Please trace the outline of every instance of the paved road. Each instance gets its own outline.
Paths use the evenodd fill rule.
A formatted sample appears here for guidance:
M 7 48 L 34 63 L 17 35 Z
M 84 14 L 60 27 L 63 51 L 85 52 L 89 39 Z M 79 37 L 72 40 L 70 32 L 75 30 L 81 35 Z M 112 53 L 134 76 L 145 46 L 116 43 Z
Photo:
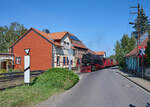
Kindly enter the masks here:
M 68 92 L 58 98 L 57 101 L 47 101 L 40 105 L 38 106 L 49 107 L 150 107 L 150 94 L 145 91 L 137 86 L 133 83 L 132 83 L 128 80 L 117 73 L 112 69 L 105 69 L 103 70 L 102 70 L 90 73 L 85 75 L 79 83 Z

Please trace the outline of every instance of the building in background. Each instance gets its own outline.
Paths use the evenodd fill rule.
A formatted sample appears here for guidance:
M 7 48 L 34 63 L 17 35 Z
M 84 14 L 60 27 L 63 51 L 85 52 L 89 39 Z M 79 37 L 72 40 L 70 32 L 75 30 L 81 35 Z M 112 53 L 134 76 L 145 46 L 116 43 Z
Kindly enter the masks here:
M 24 69 L 24 57 L 26 54 L 24 50 L 26 49 L 30 49 L 30 59 L 31 57 L 30 67 L 31 71 L 40 70 L 45 70 L 49 69 L 53 67 L 59 67 L 68 68 L 69 66 L 69 59 L 72 66 L 73 67 L 74 67 L 78 66 L 81 62 L 82 55 L 87 52 L 87 49 L 85 45 L 74 35 L 68 32 L 62 32 L 48 33 L 42 32 L 36 29 L 32 28 L 30 28 L 27 32 L 18 39 L 10 48 L 11 52 L 14 56 L 14 69 L 17 69 L 23 71 Z
M 140 74 L 142 70 L 142 67 L 141 69 L 142 64 L 141 60 L 142 60 L 141 56 L 139 54 L 139 49 L 144 48 L 148 47 L 147 46 L 148 38 L 148 33 L 147 32 L 143 34 L 139 39 L 140 43 L 139 41 L 139 45 L 137 48 L 137 46 L 125 56 L 126 60 L 126 66 L 127 70 L 134 72 L 138 74 Z
M 87 49 L 85 45 L 74 35 L 68 32 L 58 32 L 54 33 L 50 33 L 51 40 L 52 38 L 55 44 L 58 44 L 62 47 L 54 46 L 53 50 L 54 56 L 54 67 L 61 67 L 68 68 L 69 66 L 69 58 L 72 58 L 70 59 L 72 67 L 76 67 L 80 65 L 81 63 L 82 56 L 85 52 L 86 54 Z
M 26 54 L 24 50 L 26 49 L 30 49 L 30 68 L 32 71 L 37 70 L 46 70 L 50 68 L 52 68 L 53 65 L 52 60 L 53 60 L 52 58 L 53 54 L 52 53 L 53 45 L 59 45 L 54 43 L 49 37 L 47 33 L 45 33 L 33 28 L 31 28 L 23 35 L 10 47 L 11 53 L 15 54 L 14 55 L 14 69 L 18 69 L 19 70 L 24 71 L 24 57 Z
M 103 57 L 104 58 L 106 58 L 106 52 L 102 51 L 97 51 L 99 52 L 95 52 L 95 54 Z
M 9 53 L 0 53 L 0 69 L 6 69 L 8 72 L 9 69 L 13 69 L 13 54 Z

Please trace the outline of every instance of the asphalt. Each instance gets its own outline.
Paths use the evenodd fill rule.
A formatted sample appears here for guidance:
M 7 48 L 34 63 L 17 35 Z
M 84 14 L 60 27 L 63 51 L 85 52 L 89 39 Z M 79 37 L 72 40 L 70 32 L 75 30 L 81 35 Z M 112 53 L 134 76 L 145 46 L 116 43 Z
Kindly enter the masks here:
M 115 69 L 110 68 L 108 69 L 100 70 L 95 72 L 89 73 L 84 75 L 78 84 L 70 90 L 54 98 L 51 98 L 46 101 L 42 102 L 42 103 L 36 106 L 41 107 L 150 107 L 150 93 L 147 92 L 138 86 L 119 74 L 115 72 Z

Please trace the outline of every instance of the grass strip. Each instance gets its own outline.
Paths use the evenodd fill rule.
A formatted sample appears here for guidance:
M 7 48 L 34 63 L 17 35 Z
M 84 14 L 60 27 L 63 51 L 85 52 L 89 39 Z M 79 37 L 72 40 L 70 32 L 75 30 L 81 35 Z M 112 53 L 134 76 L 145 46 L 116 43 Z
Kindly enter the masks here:
M 36 77 L 30 85 L 30 86 L 25 85 L 17 87 L 11 89 L 7 89 L 4 91 L 0 91 L 0 107 L 23 107 L 29 105 L 33 105 L 38 103 L 49 98 L 52 95 L 56 93 L 58 93 L 68 89 L 75 85 L 79 80 L 79 79 L 78 75 L 77 75 L 71 71 L 67 70 L 68 69 L 58 68 L 52 68 L 54 69 L 50 69 L 42 74 L 38 77 Z

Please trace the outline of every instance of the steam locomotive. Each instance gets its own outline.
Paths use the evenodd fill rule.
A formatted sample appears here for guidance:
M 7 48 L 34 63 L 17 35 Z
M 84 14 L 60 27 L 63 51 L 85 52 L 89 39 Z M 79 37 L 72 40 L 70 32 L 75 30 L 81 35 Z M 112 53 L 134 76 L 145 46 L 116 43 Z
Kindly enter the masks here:
M 88 54 L 84 54 L 82 58 L 82 60 L 81 71 L 79 72 L 91 72 L 102 69 L 108 67 L 114 66 L 118 64 L 117 63 L 115 60 L 109 58 L 105 58 L 99 55 L 92 54 L 90 53 L 86 53 Z

